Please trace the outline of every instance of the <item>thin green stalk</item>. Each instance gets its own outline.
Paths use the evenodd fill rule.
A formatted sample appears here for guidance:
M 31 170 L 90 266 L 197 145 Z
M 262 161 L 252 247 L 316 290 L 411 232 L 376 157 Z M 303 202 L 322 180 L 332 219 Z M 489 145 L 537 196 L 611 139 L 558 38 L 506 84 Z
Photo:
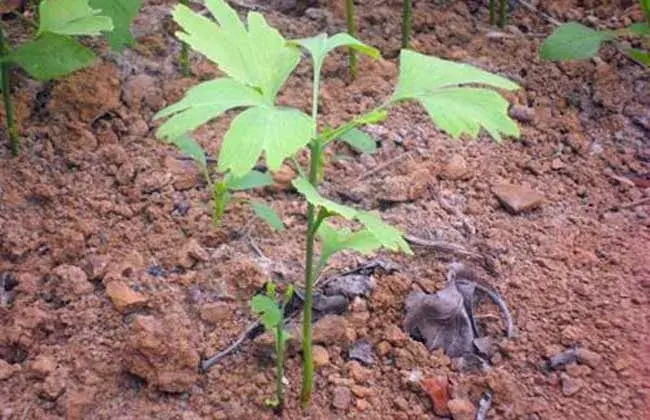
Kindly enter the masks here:
M 489 21 L 490 25 L 495 25 L 496 23 L 496 0 L 489 0 Z
M 507 18 L 507 0 L 500 0 L 499 19 L 499 27 L 503 28 L 506 24 Z
M 20 147 L 17 129 L 15 124 L 11 94 L 11 83 L 10 79 L 11 75 L 10 70 L 11 64 L 7 62 L 2 62 L 1 66 L 3 99 L 5 111 L 5 115 L 7 124 L 7 131 L 10 142 L 11 152 L 14 157 L 18 155 Z M 3 29 L 0 26 L 0 57 L 5 57 L 10 52 L 10 48 L 5 38 Z
M 189 61 L 189 48 L 187 44 L 183 41 L 181 49 L 179 60 L 180 67 L 181 73 L 184 77 L 188 77 L 191 75 Z M 189 7 L 189 0 L 180 0 L 181 4 Z
M 346 17 L 348 30 L 348 34 L 356 38 L 357 36 L 357 31 L 355 17 L 354 0 L 346 0 Z M 358 67 L 356 51 L 352 48 L 349 48 L 349 66 L 350 76 L 352 80 L 355 80 L 358 74 Z
M 277 410 L 281 412 L 284 405 L 284 386 L 283 382 L 284 372 L 284 340 L 283 336 L 284 332 L 283 330 L 284 320 L 282 319 L 276 327 L 276 384 Z M 284 311 L 284 305 L 283 307 L 283 313 Z
M 312 327 L 313 288 L 314 278 L 314 248 L 317 219 L 315 206 L 308 202 L 307 217 L 308 218 L 305 269 L 305 295 L 303 317 L 303 340 L 302 344 L 303 362 L 303 372 L 301 396 L 301 404 L 304 409 L 309 405 L 313 388 L 313 378 Z M 312 117 L 314 124 L 313 136 L 314 140 L 311 144 L 311 156 L 309 181 L 315 188 L 318 183 L 318 175 L 320 171 L 322 156 L 322 145 L 317 139 L 318 98 L 320 79 L 320 65 L 314 64 L 314 71 L 312 93 Z
M 402 48 L 405 49 L 410 48 L 410 43 L 412 28 L 413 17 L 412 10 L 412 0 L 403 0 L 403 7 L 402 30 Z

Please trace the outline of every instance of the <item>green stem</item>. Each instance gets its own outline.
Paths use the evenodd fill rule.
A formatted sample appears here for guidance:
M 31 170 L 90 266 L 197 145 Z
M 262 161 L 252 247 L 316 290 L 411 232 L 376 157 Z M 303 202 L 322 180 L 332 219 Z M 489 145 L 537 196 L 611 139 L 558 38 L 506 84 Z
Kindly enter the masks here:
M 500 0 L 499 19 L 499 27 L 503 28 L 506 24 L 507 16 L 507 0 Z
M 281 413 L 284 403 L 284 388 L 283 384 L 284 370 L 284 344 L 283 331 L 284 319 L 281 319 L 276 328 L 276 393 L 278 405 L 277 408 Z
M 402 48 L 405 49 L 410 48 L 410 43 L 412 28 L 413 17 L 412 10 L 412 0 L 403 0 L 403 8 L 402 31 Z
M 346 0 L 346 17 L 348 30 L 348 34 L 353 37 L 357 38 L 357 31 L 355 19 L 354 0 Z M 350 76 L 352 80 L 355 80 L 358 74 L 358 68 L 356 51 L 352 48 L 349 48 L 349 66 Z
M 180 67 L 181 73 L 184 77 L 188 77 L 191 75 L 189 61 L 189 48 L 187 44 L 183 41 L 181 49 L 179 60 Z M 189 0 L 181 0 L 180 2 L 181 4 L 189 7 Z
M 11 63 L 3 61 L 1 65 L 2 87 L 3 99 L 7 124 L 7 131 L 10 142 L 11 152 L 14 157 L 18 155 L 20 147 L 17 129 L 15 125 L 11 93 L 11 88 L 10 73 Z M 4 57 L 9 54 L 10 48 L 5 38 L 3 29 L 0 26 L 0 57 Z
M 495 25 L 496 23 L 496 0 L 489 0 L 489 21 L 490 25 Z
M 302 345 L 303 361 L 303 372 L 301 396 L 301 404 L 304 409 L 309 405 L 313 388 L 313 376 L 312 333 L 312 315 L 314 272 L 314 247 L 317 221 L 316 214 L 316 207 L 308 202 L 307 217 L 308 218 L 305 269 L 305 295 L 303 317 L 303 341 Z M 320 170 L 323 150 L 322 145 L 317 139 L 318 98 L 320 81 L 320 64 L 315 62 L 314 69 L 312 96 L 312 117 L 314 125 L 313 136 L 314 140 L 310 145 L 311 155 L 309 181 L 315 188 L 318 183 L 318 177 Z

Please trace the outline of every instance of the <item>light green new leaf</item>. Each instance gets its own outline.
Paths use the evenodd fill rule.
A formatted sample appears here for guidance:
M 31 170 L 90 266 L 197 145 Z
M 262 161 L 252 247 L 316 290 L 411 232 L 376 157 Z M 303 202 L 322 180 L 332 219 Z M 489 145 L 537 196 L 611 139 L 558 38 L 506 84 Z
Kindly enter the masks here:
M 363 43 L 350 35 L 346 33 L 339 33 L 330 38 L 328 35 L 323 33 L 312 37 L 290 41 L 293 43 L 301 46 L 309 52 L 312 57 L 316 71 L 319 71 L 327 54 L 338 47 L 345 46 L 352 48 L 375 59 L 380 58 L 381 54 L 378 50 Z
M 262 219 L 272 227 L 279 231 L 283 231 L 285 227 L 282 221 L 275 211 L 269 206 L 263 203 L 251 200 L 249 202 L 254 211 L 256 215 Z
M 291 182 L 298 192 L 305 196 L 306 200 L 313 205 L 323 207 L 331 213 L 337 214 L 349 220 L 353 220 L 357 213 L 357 211 L 350 207 L 336 203 L 320 195 L 314 186 L 306 179 L 302 177 L 297 177 Z
M 603 42 L 615 39 L 614 35 L 608 32 L 595 30 L 576 22 L 569 22 L 559 27 L 545 40 L 540 49 L 540 56 L 542 59 L 555 61 L 574 60 L 580 60 L 594 57 L 598 52 Z
M 229 174 L 226 177 L 226 182 L 229 189 L 235 191 L 246 190 L 273 185 L 274 182 L 272 176 L 267 172 L 262 172 L 255 170 L 253 170 L 241 177 L 234 177 Z
M 368 134 L 356 128 L 352 128 L 341 136 L 341 140 L 342 140 L 354 148 L 363 153 L 367 153 L 372 154 L 377 150 L 377 146 L 375 140 Z
M 168 142 L 178 147 L 182 153 L 191 158 L 198 164 L 203 168 L 207 167 L 207 163 L 205 153 L 203 149 L 193 137 L 187 134 L 185 134 L 173 139 Z
M 329 259 L 332 255 L 345 249 L 349 249 L 357 251 L 363 254 L 368 254 L 379 248 L 383 245 L 369 230 L 365 229 L 353 232 L 346 228 L 336 229 L 328 223 L 322 223 L 317 232 L 322 241 L 321 250 L 321 261 L 320 265 L 323 266 Z
M 16 50 L 9 55 L 8 60 L 20 66 L 35 79 L 43 81 L 58 78 L 89 65 L 94 61 L 95 55 L 92 51 L 70 37 L 46 32 L 33 41 L 23 44 Z
M 356 217 L 359 222 L 366 227 L 367 230 L 373 234 L 376 239 L 380 242 L 382 246 L 392 251 L 400 251 L 409 255 L 413 254 L 408 244 L 404 239 L 402 234 L 399 230 L 384 222 L 380 217 L 368 212 L 362 212 L 358 212 Z
M 39 14 L 40 22 L 38 31 L 38 35 L 48 32 L 63 35 L 98 35 L 103 31 L 109 31 L 113 30 L 113 23 L 110 17 L 99 15 L 100 10 L 95 10 L 90 7 L 87 0 L 44 0 L 40 3 L 39 10 Z
M 415 99 L 423 105 L 438 127 L 455 137 L 466 134 L 476 137 L 482 126 L 497 141 L 501 140 L 501 133 L 517 137 L 519 133 L 518 127 L 510 118 L 507 111 L 508 102 L 491 89 L 479 87 L 468 87 L 464 85 L 482 85 L 498 89 L 515 90 L 519 88 L 517 84 L 507 79 L 490 73 L 470 65 L 452 62 L 403 49 L 400 57 L 400 72 L 397 88 L 391 99 L 392 103 L 407 99 Z
M 631 48 L 627 50 L 627 53 L 632 57 L 646 66 L 650 67 L 650 52 L 638 49 L 632 48 Z
M 270 331 L 274 330 L 282 320 L 282 314 L 279 305 L 271 298 L 265 295 L 256 295 L 250 300 L 250 305 L 253 312 L 261 316 L 261 321 L 265 328 Z
M 102 15 L 110 17 L 113 23 L 114 29 L 107 36 L 108 41 L 114 51 L 121 51 L 124 47 L 132 44 L 133 40 L 130 30 L 130 25 L 136 17 L 139 10 L 142 4 L 142 0 L 90 0 L 90 6 L 101 10 Z
M 246 107 L 262 104 L 264 100 L 260 93 L 254 89 L 244 85 L 233 79 L 227 78 L 221 78 L 196 85 L 188 91 L 182 100 L 163 109 L 154 116 L 154 120 L 174 115 L 157 130 L 157 137 L 162 138 L 175 138 L 192 131 L 208 121 L 217 117 L 233 108 Z
M 264 106 L 257 106 L 244 111 L 235 118 L 224 137 L 222 146 L 219 156 L 219 169 L 223 172 L 231 171 L 234 176 L 242 176 L 249 172 L 256 164 L 262 153 L 265 152 L 267 165 L 272 172 L 279 169 L 286 158 L 292 156 L 310 141 L 313 131 L 313 122 L 312 118 L 297 110 L 289 108 L 280 108 Z

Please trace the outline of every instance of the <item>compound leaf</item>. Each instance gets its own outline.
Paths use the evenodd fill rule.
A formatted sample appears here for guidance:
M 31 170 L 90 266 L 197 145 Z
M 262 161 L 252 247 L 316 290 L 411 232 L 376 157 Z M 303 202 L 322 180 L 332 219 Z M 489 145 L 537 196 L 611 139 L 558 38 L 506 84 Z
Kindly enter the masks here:
M 253 312 L 261 316 L 261 321 L 267 331 L 273 331 L 282 320 L 282 315 L 281 310 L 277 302 L 268 296 L 259 294 L 253 297 L 250 302 L 250 305 Z
M 381 54 L 378 50 L 363 43 L 350 35 L 346 33 L 341 33 L 337 34 L 332 37 L 328 37 L 328 35 L 323 33 L 313 37 L 300 39 L 291 41 L 293 43 L 301 46 L 310 53 L 315 64 L 315 71 L 320 71 L 323 62 L 328 53 L 337 48 L 342 46 L 346 46 L 356 50 L 375 59 L 380 58 Z
M 518 127 L 510 118 L 507 111 L 508 102 L 497 93 L 487 88 L 467 87 L 463 85 L 482 85 L 493 88 L 516 90 L 520 86 L 505 78 L 489 73 L 471 65 L 452 62 L 406 50 L 402 50 L 400 58 L 400 71 L 398 85 L 390 101 L 395 102 L 407 99 L 414 99 L 422 104 L 439 128 L 444 130 L 454 137 L 466 134 L 476 137 L 483 126 L 496 141 L 501 140 L 501 133 L 515 137 L 519 135 Z
M 540 56 L 542 59 L 555 61 L 574 60 L 580 60 L 594 57 L 598 52 L 603 42 L 615 39 L 614 35 L 607 32 L 594 30 L 577 22 L 569 22 L 559 27 L 545 40 L 540 49 Z
M 254 211 L 254 213 L 277 231 L 283 231 L 285 227 L 282 221 L 275 211 L 269 206 L 261 202 L 249 200 L 249 202 Z
M 242 177 L 234 177 L 229 174 L 226 177 L 226 182 L 229 189 L 235 191 L 246 190 L 273 185 L 274 182 L 272 176 L 267 172 L 261 172 L 256 170 L 252 170 Z
M 95 60 L 95 55 L 92 51 L 70 37 L 46 32 L 33 41 L 25 43 L 8 56 L 8 60 L 20 66 L 35 79 L 43 81 L 61 77 L 91 64 Z
M 101 10 L 102 15 L 110 17 L 114 27 L 113 31 L 109 32 L 107 36 L 108 41 L 112 49 L 116 51 L 121 51 L 124 47 L 132 44 L 133 40 L 130 30 L 130 26 L 137 14 L 142 4 L 142 0 L 90 0 L 90 6 Z
M 353 128 L 341 135 L 341 140 L 342 140 L 352 147 L 358 150 L 359 152 L 372 154 L 376 151 L 377 147 L 375 140 L 368 134 L 356 128 Z
M 89 5 L 87 0 L 44 0 L 40 3 L 39 10 L 39 15 L 40 19 L 38 33 L 40 35 L 46 32 L 63 35 L 98 35 L 103 31 L 113 31 L 113 23 L 110 17 L 98 14 L 102 11 L 92 9 Z
M 179 136 L 168 142 L 178 147 L 182 153 L 191 158 L 198 164 L 203 168 L 207 167 L 207 163 L 205 153 L 203 149 L 193 137 L 187 134 Z
M 228 110 L 235 108 L 253 106 L 263 103 L 263 99 L 259 92 L 252 88 L 244 85 L 234 79 L 222 78 L 202 83 L 190 89 L 182 100 L 163 109 L 154 116 L 155 119 L 174 115 L 158 129 L 157 134 L 158 138 L 175 138 L 192 131 L 203 124 L 221 115 Z
M 264 106 L 256 106 L 243 112 L 236 117 L 225 135 L 219 157 L 219 169 L 224 172 L 229 171 L 236 177 L 245 175 L 254 167 L 263 151 L 266 156 L 266 161 L 270 170 L 274 171 L 279 169 L 286 158 L 292 156 L 309 142 L 313 133 L 314 123 L 311 117 L 296 109 Z

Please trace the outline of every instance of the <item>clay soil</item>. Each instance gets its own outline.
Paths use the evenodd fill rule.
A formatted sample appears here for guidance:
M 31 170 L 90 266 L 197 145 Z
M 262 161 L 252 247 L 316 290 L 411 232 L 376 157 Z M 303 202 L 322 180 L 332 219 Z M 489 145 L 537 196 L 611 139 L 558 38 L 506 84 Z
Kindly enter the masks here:
M 417 236 L 458 244 L 480 255 L 479 260 L 458 259 L 474 269 L 481 281 L 500 291 L 513 311 L 518 338 L 504 341 L 497 308 L 483 307 L 480 317 L 498 343 L 490 372 L 460 372 L 441 351 L 431 352 L 403 332 L 405 296 L 413 290 L 440 290 L 453 255 L 415 247 L 415 257 L 381 254 L 378 258 L 398 265 L 398 272 L 375 274 L 376 287 L 369 299 L 357 299 L 345 315 L 328 317 L 316 324 L 319 346 L 316 388 L 311 409 L 303 414 L 297 404 L 300 385 L 300 353 L 293 348 L 286 363 L 288 386 L 286 418 L 333 418 L 387 419 L 437 418 L 430 398 L 413 379 L 419 375 L 448 383 L 455 418 L 470 418 L 484 390 L 494 391 L 490 419 L 648 419 L 650 344 L 647 338 L 650 288 L 650 203 L 641 201 L 650 196 L 650 74 L 609 46 L 593 61 L 559 64 L 540 61 L 537 46 L 554 27 L 533 11 L 517 5 L 504 32 L 488 26 L 486 5 L 476 1 L 416 1 L 413 49 L 482 67 L 520 82 L 523 90 L 509 95 L 523 137 L 498 144 L 483 136 L 477 141 L 454 141 L 435 129 L 423 111 L 413 104 L 394 109 L 386 123 L 368 129 L 380 146 L 376 155 L 360 155 L 341 145 L 334 148 L 321 192 L 349 205 L 381 211 L 384 219 Z M 18 74 L 16 94 L 23 144 L 21 157 L 10 158 L 5 133 L 1 134 L 0 203 L 0 419 L 217 419 L 274 418 L 263 402 L 274 393 L 273 363 L 265 337 L 247 344 L 206 373 L 198 373 L 198 362 L 230 344 L 253 320 L 247 302 L 267 279 L 301 284 L 306 204 L 288 186 L 289 168 L 276 176 L 280 186 L 249 194 L 275 207 L 288 229 L 275 233 L 240 203 L 230 206 L 220 227 L 213 227 L 208 192 L 197 171 L 172 148 L 156 140 L 153 113 L 179 98 L 192 84 L 215 77 L 216 69 L 200 56 L 192 56 L 193 78 L 181 78 L 176 63 L 179 47 L 169 15 L 171 1 L 149 0 L 134 25 L 137 45 L 120 56 L 104 50 L 97 64 L 66 79 L 39 85 Z M 348 81 L 345 51 L 336 52 L 325 64 L 321 110 L 324 122 L 335 125 L 385 99 L 396 80 L 401 8 L 401 1 L 359 0 L 360 38 L 382 50 L 383 61 L 361 60 L 359 79 Z M 562 20 L 580 19 L 601 27 L 618 28 L 641 17 L 633 2 L 552 1 L 535 2 L 540 10 Z M 321 3 L 300 17 L 277 6 L 263 13 L 289 38 L 345 29 L 340 5 Z M 545 198 L 538 208 L 516 215 L 506 210 L 494 195 L 494 188 L 503 183 L 520 185 Z M 308 110 L 311 69 L 303 62 L 281 95 L 281 102 Z M 215 157 L 228 117 L 199 129 L 196 138 Z M 372 343 L 375 363 L 367 367 L 349 359 L 349 347 L 362 338 Z M 552 372 L 546 367 L 547 358 L 575 346 L 584 351 L 580 359 Z M 328 275 L 359 266 L 368 258 L 346 253 L 334 259 Z M 19 38 L 18 22 L 3 22 Z

